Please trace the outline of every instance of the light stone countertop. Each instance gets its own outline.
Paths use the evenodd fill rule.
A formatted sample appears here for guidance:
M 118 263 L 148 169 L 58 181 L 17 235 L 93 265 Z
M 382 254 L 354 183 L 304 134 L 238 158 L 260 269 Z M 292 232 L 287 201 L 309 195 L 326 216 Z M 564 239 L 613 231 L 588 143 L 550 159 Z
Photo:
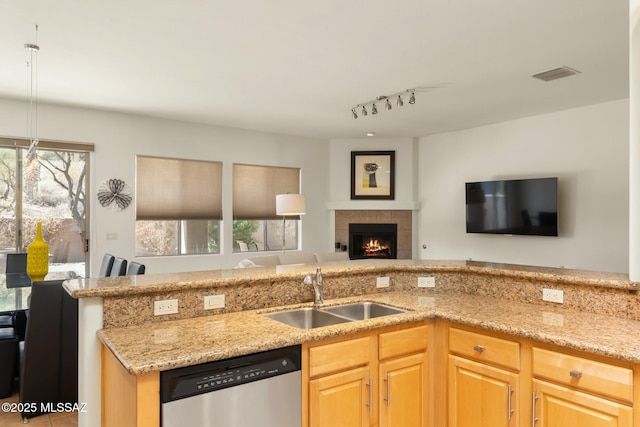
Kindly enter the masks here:
M 324 277 L 380 273 L 405 272 L 455 272 L 534 280 L 542 280 L 549 282 L 636 290 L 640 289 L 638 283 L 630 281 L 627 274 L 590 271 L 469 261 L 443 260 L 356 260 L 352 261 L 317 264 L 299 264 L 268 267 L 141 275 L 103 278 L 73 279 L 64 282 L 64 286 L 68 293 L 75 298 L 96 297 L 120 297 L 158 292 L 184 291 L 237 284 L 249 284 L 269 280 L 298 280 L 317 266 L 321 267 Z
M 260 315 L 266 312 L 278 311 L 284 307 L 246 311 L 187 319 L 99 330 L 98 337 L 132 375 L 139 375 L 154 371 L 160 371 L 243 355 L 321 339 L 431 318 L 438 318 L 551 344 L 633 362 L 640 363 L 640 321 L 559 308 L 517 302 L 486 296 L 452 293 L 431 294 L 405 291 L 374 294 L 326 301 L 326 305 L 358 301 L 373 301 L 412 310 L 406 313 L 306 330 L 291 327 Z M 311 304 L 299 304 L 288 308 L 307 306 Z

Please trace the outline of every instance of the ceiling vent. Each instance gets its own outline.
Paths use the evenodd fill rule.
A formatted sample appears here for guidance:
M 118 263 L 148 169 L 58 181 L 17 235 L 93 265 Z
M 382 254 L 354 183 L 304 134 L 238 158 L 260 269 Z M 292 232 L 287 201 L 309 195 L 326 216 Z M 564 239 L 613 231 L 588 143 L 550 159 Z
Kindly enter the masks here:
M 564 66 L 535 74 L 532 77 L 545 81 L 550 81 L 558 79 L 575 75 L 580 73 L 580 71 Z

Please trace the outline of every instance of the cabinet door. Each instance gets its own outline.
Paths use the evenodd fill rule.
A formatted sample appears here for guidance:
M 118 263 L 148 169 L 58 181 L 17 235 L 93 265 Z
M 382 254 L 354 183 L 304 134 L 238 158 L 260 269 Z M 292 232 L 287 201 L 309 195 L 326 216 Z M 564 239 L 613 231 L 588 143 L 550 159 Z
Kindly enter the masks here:
M 332 375 L 327 376 L 309 381 L 309 426 L 314 427 L 364 427 L 369 426 L 372 396 L 369 367 L 367 366 Z
M 449 427 L 518 427 L 517 394 L 519 382 L 518 375 L 511 372 L 450 355 L 449 360 Z
M 624 405 L 561 386 L 533 379 L 534 401 L 534 415 L 535 419 L 532 424 L 536 427 L 564 427 L 569 426 L 592 427 L 632 427 L 632 409 Z
M 380 396 L 379 401 L 380 427 L 426 427 L 427 423 L 428 391 L 426 354 L 424 353 L 387 361 L 380 364 L 379 369 Z

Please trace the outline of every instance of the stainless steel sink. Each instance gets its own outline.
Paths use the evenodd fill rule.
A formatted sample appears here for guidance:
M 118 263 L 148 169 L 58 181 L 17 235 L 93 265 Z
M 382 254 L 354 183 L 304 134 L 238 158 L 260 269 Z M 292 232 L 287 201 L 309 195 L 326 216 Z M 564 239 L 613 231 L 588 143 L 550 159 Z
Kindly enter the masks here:
M 263 316 L 273 319 L 291 326 L 303 329 L 309 329 L 349 322 L 352 320 L 346 318 L 340 317 L 319 309 L 309 307 L 299 309 L 287 310 L 271 313 L 264 313 Z
M 338 315 L 353 320 L 360 320 L 380 317 L 390 315 L 403 313 L 408 310 L 392 307 L 377 303 L 369 302 L 360 302 L 356 303 L 346 304 L 323 308 L 324 311 Z

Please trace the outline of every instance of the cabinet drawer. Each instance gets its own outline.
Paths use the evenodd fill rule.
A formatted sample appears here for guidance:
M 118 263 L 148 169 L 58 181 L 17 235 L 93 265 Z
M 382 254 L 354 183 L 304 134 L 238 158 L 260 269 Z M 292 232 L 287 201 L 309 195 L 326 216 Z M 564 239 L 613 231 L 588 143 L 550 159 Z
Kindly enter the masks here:
M 313 377 L 339 371 L 345 370 L 354 367 L 368 364 L 370 360 L 370 337 L 365 337 L 314 347 L 309 349 L 309 362 L 310 376 Z
M 379 359 L 381 360 L 402 355 L 424 351 L 427 347 L 428 333 L 428 326 L 420 326 L 412 328 L 379 334 Z
M 449 351 L 475 360 L 498 365 L 517 370 L 520 370 L 520 359 L 519 344 L 515 342 L 458 329 L 450 327 L 449 332 Z
M 533 348 L 533 373 L 535 377 L 545 378 L 561 384 L 569 385 L 587 391 L 605 395 L 631 402 L 633 398 L 633 373 L 631 369 L 621 367 L 544 349 Z

